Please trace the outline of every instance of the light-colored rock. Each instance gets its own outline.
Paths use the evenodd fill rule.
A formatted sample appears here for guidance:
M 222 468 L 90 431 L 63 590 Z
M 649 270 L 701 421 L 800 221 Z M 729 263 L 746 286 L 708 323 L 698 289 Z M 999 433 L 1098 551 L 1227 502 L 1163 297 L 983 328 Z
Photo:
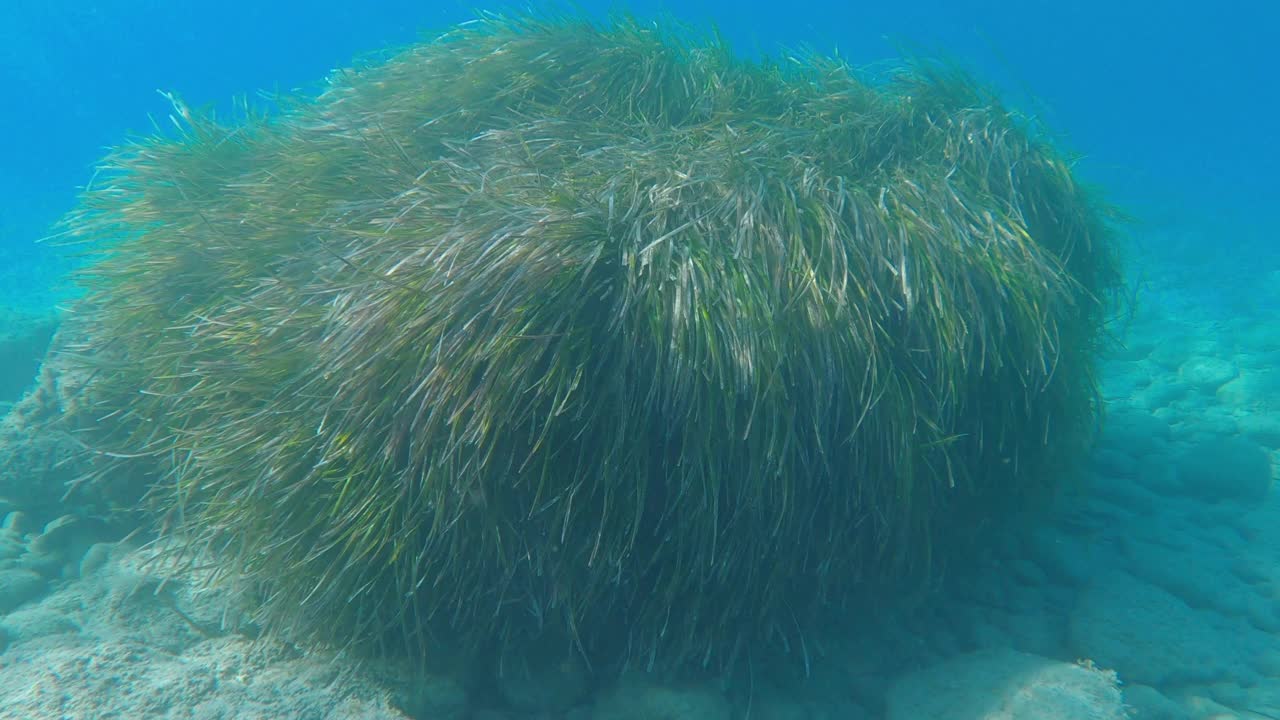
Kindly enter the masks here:
M 202 720 L 275 720 L 279 718 L 321 718 L 337 720 L 408 720 L 398 704 L 412 700 L 415 719 L 458 720 L 466 716 L 466 695 L 456 683 L 435 681 L 403 671 L 375 674 L 368 663 L 346 662 L 331 652 L 309 652 L 275 639 L 254 638 L 238 633 L 227 619 L 235 616 L 236 603 L 219 593 L 203 592 L 190 583 L 162 583 L 149 553 L 123 549 L 107 555 L 101 568 L 0 620 L 0 645 L 9 645 L 0 656 L 0 719 L 51 720 L 58 718 L 198 718 Z
M 935 666 L 909 674 L 894 683 L 888 697 L 888 720 L 1122 720 L 1128 717 L 1120 688 L 1114 673 L 1098 669 L 1090 664 L 1073 664 L 1008 650 L 992 649 L 957 657 Z
M 13 612 L 0 621 L 0 631 L 10 638 L 11 643 L 27 642 L 42 637 L 67 633 L 77 633 L 81 631 L 80 626 L 60 611 L 37 606 L 21 609 Z
M 43 593 L 47 586 L 46 580 L 38 573 L 28 569 L 9 569 L 0 571 L 0 615 L 8 613 L 12 611 Z
M 1280 410 L 1280 371 L 1269 368 L 1261 370 L 1243 370 L 1239 376 L 1220 387 L 1217 392 L 1217 399 L 1222 403 L 1240 408 L 1252 409 L 1257 411 L 1268 410 Z
M 115 546 L 115 543 L 97 543 L 90 546 L 80 560 L 78 570 L 78 577 L 85 577 L 93 574 L 107 563 Z
M 362 687 L 353 673 L 339 670 L 323 659 L 303 657 L 288 661 L 263 661 L 246 640 L 237 637 L 207 642 L 203 657 L 170 654 L 147 644 L 125 639 L 94 640 L 82 635 L 59 635 L 12 647 L 0 657 L 0 717 L 29 719 L 80 718 L 196 718 L 215 720 L 274 720 L 280 718 L 341 718 L 345 720 L 408 720 L 404 714 L 389 705 L 376 689 Z
M 0 529 L 8 530 L 14 533 L 25 533 L 29 531 L 30 522 L 27 516 L 24 512 L 15 510 L 6 514 L 0 524 Z
M 1233 379 L 1239 374 L 1239 370 L 1233 362 L 1216 357 L 1194 357 L 1183 363 L 1179 368 L 1179 377 L 1190 386 L 1202 392 L 1214 392 L 1220 387 Z

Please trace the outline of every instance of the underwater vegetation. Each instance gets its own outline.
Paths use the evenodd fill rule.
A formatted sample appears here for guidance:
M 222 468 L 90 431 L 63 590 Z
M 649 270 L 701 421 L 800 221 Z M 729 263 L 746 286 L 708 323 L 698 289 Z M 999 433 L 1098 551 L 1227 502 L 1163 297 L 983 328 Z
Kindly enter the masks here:
M 1025 122 L 955 69 L 922 61 L 873 79 L 831 58 L 742 61 L 720 42 L 676 27 L 566 19 L 490 18 L 333 76 L 318 95 L 284 100 L 278 112 L 219 120 L 175 104 L 180 130 L 115 149 L 65 228 L 99 255 L 80 277 L 88 292 L 75 320 L 93 337 L 80 358 L 94 370 L 81 420 L 87 444 L 146 467 L 146 503 L 163 531 L 215 556 L 225 578 L 257 590 L 265 618 L 313 638 L 426 657 L 442 646 L 476 654 L 555 640 L 594 666 L 722 667 L 759 645 L 800 647 L 814 609 L 876 587 L 931 576 L 947 540 L 1019 508 L 1059 482 L 1088 441 L 1097 409 L 1092 363 L 1117 266 L 1104 208 L 1079 186 L 1065 160 Z

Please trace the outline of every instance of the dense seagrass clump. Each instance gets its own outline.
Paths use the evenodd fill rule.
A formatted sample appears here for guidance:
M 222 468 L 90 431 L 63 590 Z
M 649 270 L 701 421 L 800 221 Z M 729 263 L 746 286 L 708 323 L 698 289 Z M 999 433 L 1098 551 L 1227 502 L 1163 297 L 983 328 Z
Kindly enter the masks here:
M 330 638 L 397 644 L 418 653 L 446 635 L 472 649 L 559 635 L 590 660 L 720 664 L 762 641 L 795 639 L 815 606 L 881 580 L 927 575 L 945 533 L 983 524 L 1058 479 L 1085 441 L 1096 411 L 1091 361 L 1116 267 L 1103 217 L 1050 146 L 960 74 L 925 62 L 873 79 L 817 56 L 764 65 L 738 60 L 719 43 L 624 20 L 603 27 L 575 20 L 490 19 L 333 77 L 317 97 L 293 99 L 275 113 L 224 124 L 178 107 L 180 135 L 142 140 L 115 151 L 68 226 L 105 249 L 83 278 L 92 292 L 81 313 L 101 341 L 91 393 L 102 415 L 93 444 L 117 455 L 148 456 L 159 470 L 150 497 L 171 531 L 217 553 L 226 575 L 260 586 L 268 616 Z

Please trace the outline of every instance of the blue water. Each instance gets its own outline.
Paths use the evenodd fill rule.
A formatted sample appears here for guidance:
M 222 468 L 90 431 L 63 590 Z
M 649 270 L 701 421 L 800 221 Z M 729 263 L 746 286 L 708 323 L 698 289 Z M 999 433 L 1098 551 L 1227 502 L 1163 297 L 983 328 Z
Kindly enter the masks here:
M 856 63 L 885 60 L 903 46 L 949 53 L 1000 86 L 1019 106 L 1046 119 L 1083 158 L 1086 175 L 1108 185 L 1116 196 L 1157 219 L 1192 206 L 1245 217 L 1280 205 L 1275 173 L 1280 161 L 1275 119 L 1280 113 L 1272 42 L 1280 25 L 1280 3 L 1252 0 L 1223 3 L 1155 0 L 835 2 L 742 3 L 690 0 L 676 3 L 635 2 L 628 7 L 642 16 L 664 11 L 694 23 L 715 23 L 743 53 L 801 46 L 840 53 Z M 327 73 L 363 53 L 416 40 L 420 35 L 472 17 L 474 5 L 457 1 L 417 2 L 412 0 L 179 3 L 156 0 L 6 0 L 0 7 L 0 80 L 6 107 L 0 121 L 0 245 L 25 247 L 74 202 L 74 189 L 86 183 L 104 149 L 132 133 L 147 133 L 169 110 L 157 89 L 176 92 L 193 105 L 220 104 L 237 95 L 312 87 Z M 585 2 L 585 9 L 601 13 L 615 4 Z

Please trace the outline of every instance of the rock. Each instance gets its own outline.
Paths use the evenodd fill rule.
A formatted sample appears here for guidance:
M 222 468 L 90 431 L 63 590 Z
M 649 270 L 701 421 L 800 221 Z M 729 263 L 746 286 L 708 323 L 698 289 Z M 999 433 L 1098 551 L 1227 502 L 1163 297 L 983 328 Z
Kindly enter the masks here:
M 730 720 L 732 708 L 728 700 L 719 692 L 709 687 L 696 685 L 676 686 L 663 685 L 637 675 L 630 675 L 625 677 L 613 688 L 600 696 L 596 704 L 592 720 Z
M 1015 558 L 1007 563 L 1008 570 L 1021 585 L 1036 588 L 1049 584 L 1050 580 L 1048 576 L 1041 567 L 1029 559 L 1025 558 Z
M 64 545 L 75 533 L 75 528 L 79 521 L 75 515 L 63 515 L 46 524 L 40 533 L 33 538 L 30 543 L 30 548 L 33 553 L 52 554 L 65 549 Z
M 1239 370 L 1232 362 L 1214 357 L 1196 357 L 1188 360 L 1179 367 L 1179 377 L 1189 385 L 1202 392 L 1214 392 L 1220 387 L 1238 376 Z
M 1181 492 L 1176 466 L 1165 458 L 1153 458 L 1140 465 L 1137 477 L 1137 482 L 1148 490 L 1162 497 L 1166 497 L 1171 494 L 1177 494 Z
M 1115 674 L 1101 670 L 1088 663 L 1073 664 L 1004 649 L 991 649 L 957 657 L 935 666 L 903 676 L 889 690 L 887 720 L 1094 720 L 1123 720 L 1128 717 Z
M 1153 449 L 1150 445 L 1152 439 L 1167 440 L 1171 437 L 1170 427 L 1166 421 L 1148 412 L 1133 408 L 1120 408 L 1106 412 L 1103 421 L 1103 434 L 1099 441 L 1106 445 L 1119 447 L 1137 457 L 1143 457 Z
M 1185 396 L 1188 391 L 1188 387 L 1179 381 L 1162 377 L 1155 380 L 1146 388 L 1135 396 L 1135 402 L 1148 410 L 1154 410 L 1168 406 Z
M 1270 490 L 1273 473 L 1269 454 L 1255 442 L 1235 437 L 1226 437 L 1200 442 L 1183 452 L 1179 457 L 1176 464 L 1179 483 L 1185 493 L 1197 498 L 1210 501 L 1239 500 L 1255 503 L 1263 501 Z
M 1119 345 L 1108 353 L 1109 357 L 1128 362 L 1135 362 L 1146 358 L 1159 347 L 1159 338 L 1147 336 L 1139 336 L 1135 334 L 1130 334 L 1122 339 Z
M 92 574 L 105 565 L 110 558 L 115 543 L 96 543 L 88 548 L 79 563 L 79 577 L 85 577 Z
M 1280 371 L 1269 369 L 1251 371 L 1244 371 L 1237 377 L 1219 388 L 1217 392 L 1217 399 L 1222 403 L 1240 408 L 1263 410 L 1280 410 Z
M 1220 681 L 1210 685 L 1207 689 L 1209 696 L 1216 702 L 1228 707 L 1244 707 L 1248 702 L 1248 696 L 1244 689 L 1237 683 L 1229 681 Z
M 93 342 L 81 331 L 66 332 L 72 322 L 63 322 L 58 335 L 61 339 L 46 358 L 37 385 L 0 418 L 0 496 L 34 516 L 45 518 L 57 516 L 68 511 L 67 500 L 73 502 L 77 510 L 105 517 L 115 515 L 128 522 L 119 512 L 122 498 L 116 491 L 117 482 L 93 483 L 79 482 L 88 474 L 106 464 L 103 457 L 87 451 L 74 436 L 75 428 L 64 425 L 65 411 L 82 405 L 85 395 L 80 390 L 92 371 L 70 358 L 77 354 L 70 346 Z M 18 530 L 25 535 L 39 528 L 24 526 Z M 130 479 L 126 484 L 132 485 L 140 481 Z
M 26 569 L 0 570 L 0 614 L 6 614 L 43 593 L 48 583 L 39 573 Z
M 1149 686 L 1138 684 L 1126 684 L 1124 688 L 1124 694 L 1126 701 L 1135 712 L 1136 720 L 1190 720 L 1190 715 L 1180 705 Z
M 47 578 L 57 578 L 64 563 L 63 553 L 59 552 L 50 553 L 30 551 L 16 560 L 17 567 L 35 572 Z
M 0 401 L 16 401 L 35 382 L 41 362 L 45 355 L 57 325 L 56 320 L 52 313 L 14 312 L 11 308 L 5 307 L 6 321 L 0 331 Z
M 79 625 L 59 611 L 37 606 L 12 612 L 0 622 L 0 630 L 15 643 L 28 641 L 42 637 L 66 633 L 77 633 L 81 631 Z
M 1267 648 L 1256 654 L 1253 660 L 1252 667 L 1256 671 L 1262 676 L 1274 679 L 1280 679 L 1280 648 Z
M 1184 403 L 1181 407 L 1184 440 L 1190 443 L 1203 443 L 1241 434 L 1237 417 L 1212 401 L 1207 400 L 1202 396 L 1195 401 Z
M 1247 365 L 1254 364 L 1273 366 L 1275 348 L 1280 348 L 1280 331 L 1272 323 L 1258 322 L 1253 318 L 1242 318 L 1240 323 L 1232 327 L 1231 331 L 1242 348 L 1249 348 L 1238 356 L 1239 363 Z M 1271 288 L 1280 290 L 1280 271 L 1272 271 L 1269 275 Z
M 1118 520 L 1126 519 L 1125 515 L 1136 513 L 1144 516 L 1156 512 L 1162 498 L 1151 491 L 1147 486 L 1129 478 L 1111 475 L 1095 474 L 1088 485 L 1089 496 L 1085 499 L 1082 509 L 1100 516 L 1111 516 Z M 1140 468 L 1135 466 L 1132 475 L 1137 476 Z
M 1246 610 L 1246 616 L 1251 625 L 1262 631 L 1273 634 L 1280 634 L 1280 615 L 1278 615 L 1275 602 L 1267 599 L 1254 596 L 1249 598 Z
M 387 704 L 384 691 L 367 683 L 358 673 L 337 671 L 331 658 L 305 657 L 283 660 L 240 637 L 207 641 L 180 656 L 128 639 L 65 634 L 13 645 L 0 658 L 0 716 L 7 718 L 198 718 L 212 720 L 231 720 L 239 718 L 341 718 L 345 720 L 408 720 L 407 716 Z
M 1114 552 L 1106 552 L 1096 543 L 1086 542 L 1057 530 L 1045 527 L 1030 535 L 1028 547 L 1030 556 L 1054 581 L 1067 585 L 1082 585 L 1097 574 L 1099 565 L 1115 559 Z
M 3 521 L 0 521 L 0 528 L 16 534 L 21 534 L 27 532 L 29 523 L 27 516 L 21 511 L 11 511 L 4 516 Z
M 1150 384 L 1151 376 L 1143 371 L 1142 362 L 1144 355 L 1138 353 L 1130 356 L 1129 361 L 1124 361 L 1120 358 L 1111 358 L 1112 362 L 1104 362 L 1103 378 L 1100 387 L 1104 400 L 1108 403 L 1125 402 L 1143 388 Z
M 1234 686 L 1215 686 L 1209 689 L 1215 700 L 1229 705 L 1237 710 L 1247 710 L 1245 717 L 1249 720 L 1259 720 L 1274 716 L 1280 709 L 1280 684 L 1273 682 L 1257 682 L 1246 685 L 1242 683 Z M 1230 698 L 1232 702 L 1228 703 L 1226 698 Z
M 1139 466 L 1138 460 L 1126 452 L 1110 447 L 1102 447 L 1095 450 L 1090 457 L 1090 466 L 1096 473 L 1111 478 L 1128 478 L 1136 476 Z
M 1211 610 L 1195 610 L 1182 600 L 1157 586 L 1137 579 L 1122 571 L 1113 571 L 1099 577 L 1082 591 L 1068 624 L 1068 647 L 1074 656 L 1090 658 L 1102 666 L 1113 668 L 1125 683 L 1141 683 L 1157 687 L 1180 683 L 1207 683 L 1249 674 L 1248 659 L 1267 644 L 1266 635 L 1258 632 L 1241 619 L 1228 619 Z
M 162 587 L 150 572 L 166 568 L 155 559 L 164 549 L 150 546 L 139 550 L 124 543 L 99 547 L 104 563 L 82 579 L 66 583 L 38 603 L 7 613 L 0 621 L 0 718 L 199 718 L 206 720 L 277 718 L 363 720 L 409 720 L 410 716 L 392 704 L 392 697 L 411 695 L 414 719 L 453 720 L 469 717 L 465 693 L 455 681 L 406 672 L 402 666 L 373 668 L 374 662 L 353 663 L 330 651 L 314 648 L 306 652 L 274 637 L 252 637 L 229 630 L 237 601 L 221 591 L 196 591 L 191 583 L 171 583 Z M 13 570 L 0 573 L 0 599 L 8 600 L 20 583 L 43 590 L 46 581 L 33 573 Z
M 1065 634 L 1065 617 L 1054 612 L 1048 608 L 1044 608 L 1039 611 L 1015 612 L 991 616 L 991 622 L 999 626 L 1009 639 L 1008 643 L 1000 647 L 1010 648 L 1025 652 L 1050 656 L 1060 656 L 1063 652 L 1063 638 Z M 974 647 L 988 647 L 981 644 Z
M 1166 336 L 1149 354 L 1150 359 L 1166 370 L 1175 370 L 1188 360 L 1190 353 L 1188 346 L 1187 338 L 1181 338 L 1171 341 L 1172 337 Z
M 1272 449 L 1280 449 L 1280 416 L 1272 414 L 1247 414 L 1240 418 L 1238 424 L 1242 434 L 1255 442 Z
M 1129 571 L 1136 577 L 1151 583 L 1174 595 L 1192 608 L 1210 608 L 1227 615 L 1246 615 L 1251 598 L 1258 596 L 1247 584 L 1239 583 L 1230 563 L 1224 561 L 1225 552 L 1186 531 L 1177 533 L 1186 540 L 1193 540 L 1183 550 L 1136 539 L 1126 545 Z M 1168 520 L 1166 527 L 1176 530 L 1179 526 Z
M 1197 720 L 1255 720 L 1250 717 L 1238 714 L 1228 707 L 1224 706 L 1206 695 L 1185 692 L 1179 693 L 1181 702 L 1187 713 Z
M 22 537 L 17 533 L 10 530 L 0 529 L 0 561 L 16 559 L 26 551 L 25 544 Z

